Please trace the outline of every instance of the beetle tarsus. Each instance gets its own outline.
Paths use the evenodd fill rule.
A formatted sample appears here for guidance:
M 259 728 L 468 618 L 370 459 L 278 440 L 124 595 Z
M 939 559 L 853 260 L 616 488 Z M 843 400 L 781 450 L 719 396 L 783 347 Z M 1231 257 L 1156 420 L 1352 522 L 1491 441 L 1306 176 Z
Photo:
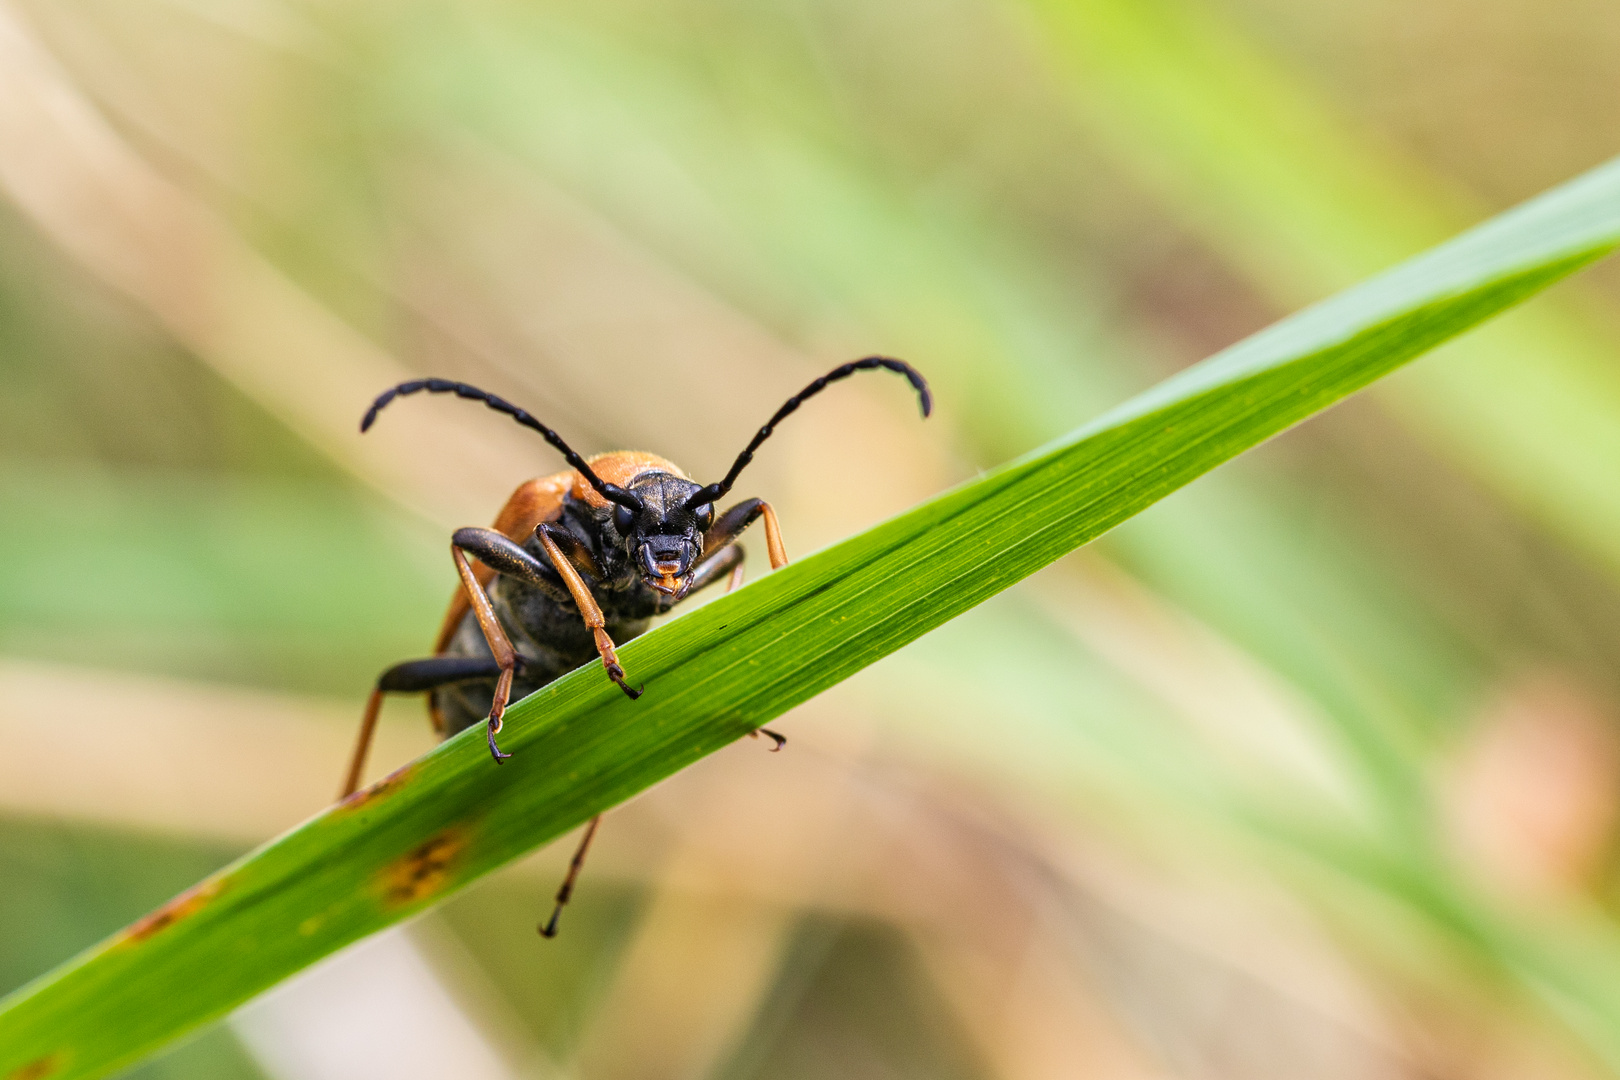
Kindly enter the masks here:
M 640 697 L 644 690 L 644 685 L 640 687 L 631 687 L 626 680 L 623 668 L 619 664 L 605 663 L 604 666 L 610 679 L 619 686 L 630 699 L 634 700 Z
M 502 725 L 500 720 L 492 717 L 487 728 L 487 740 L 490 751 L 497 764 L 513 755 L 501 751 L 496 740 L 496 736 Z
M 769 729 L 763 728 L 759 728 L 749 733 L 750 737 L 756 738 L 762 734 L 773 740 L 773 746 L 769 748 L 771 752 L 777 752 L 781 750 L 787 741 L 786 737 Z

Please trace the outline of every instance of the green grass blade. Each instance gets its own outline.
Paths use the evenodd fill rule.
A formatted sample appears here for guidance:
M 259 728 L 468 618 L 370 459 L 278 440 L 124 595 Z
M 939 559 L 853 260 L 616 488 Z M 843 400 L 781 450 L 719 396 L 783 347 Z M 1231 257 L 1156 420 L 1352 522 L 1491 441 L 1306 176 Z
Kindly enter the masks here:
M 515 756 L 499 769 L 490 763 L 478 730 L 463 734 L 341 807 L 334 808 L 224 870 L 126 931 L 0 1003 L 0 1076 L 75 1077 L 101 1075 L 230 1008 L 337 948 L 404 917 L 708 754 L 1108 530 L 1181 486 L 1613 249 L 1620 241 L 1620 161 L 1601 168 L 1352 290 L 1288 319 L 1151 390 L 1061 440 L 652 632 L 621 651 L 627 667 L 648 692 L 631 703 L 592 666 L 561 679 L 510 710 L 506 746 Z

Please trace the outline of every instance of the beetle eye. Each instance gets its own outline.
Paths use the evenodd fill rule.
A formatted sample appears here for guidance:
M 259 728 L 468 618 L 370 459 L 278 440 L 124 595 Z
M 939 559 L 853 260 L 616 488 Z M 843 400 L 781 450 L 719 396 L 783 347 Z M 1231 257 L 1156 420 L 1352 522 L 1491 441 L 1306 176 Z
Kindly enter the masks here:
M 697 526 L 700 531 L 707 532 L 714 520 L 714 503 L 706 503 L 697 508 L 695 513 Z
M 629 536 L 634 523 L 634 512 L 628 507 L 619 504 L 615 509 L 614 521 L 617 531 L 623 536 Z

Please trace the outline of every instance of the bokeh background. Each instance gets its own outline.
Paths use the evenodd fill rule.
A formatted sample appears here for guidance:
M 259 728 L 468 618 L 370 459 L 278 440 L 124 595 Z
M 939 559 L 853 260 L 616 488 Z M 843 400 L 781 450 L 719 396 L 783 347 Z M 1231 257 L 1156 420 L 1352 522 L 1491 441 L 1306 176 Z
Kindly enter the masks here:
M 935 382 L 939 409 L 925 426 L 898 381 L 876 376 L 839 387 L 784 427 L 743 485 L 779 505 L 792 554 L 809 552 L 1043 441 L 1255 329 L 1613 155 L 1618 144 L 1620 9 L 1601 0 L 1364 0 L 596 0 L 0 0 L 0 991 L 19 986 L 329 801 L 375 673 L 428 647 L 453 585 L 447 531 L 489 521 L 512 487 L 559 464 L 541 441 L 464 403 L 411 400 L 362 440 L 355 423 L 373 393 L 419 373 L 461 377 L 518 400 L 585 449 L 650 448 L 712 478 L 784 396 L 833 363 L 875 351 L 910 358 Z M 424 919 L 359 945 L 129 1074 L 148 1080 L 581 1077 L 1334 1080 L 1580 1078 L 1620 1074 L 1620 933 L 1614 839 L 1620 803 L 1620 274 L 1603 266 L 1187 489 L 1106 538 L 789 715 L 780 756 L 747 739 L 610 814 L 559 940 L 535 937 L 573 838 L 483 881 Z M 388 707 L 374 776 L 431 745 L 420 704 Z

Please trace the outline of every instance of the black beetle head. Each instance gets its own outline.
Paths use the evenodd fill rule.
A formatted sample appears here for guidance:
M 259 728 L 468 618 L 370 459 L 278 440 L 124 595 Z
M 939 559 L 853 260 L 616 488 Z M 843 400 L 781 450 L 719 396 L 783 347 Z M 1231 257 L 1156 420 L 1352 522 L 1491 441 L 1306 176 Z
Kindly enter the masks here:
M 634 475 L 627 489 L 603 477 L 554 431 L 511 403 L 468 384 L 438 378 L 420 379 L 399 384 L 377 397 L 361 421 L 361 432 L 368 430 L 382 410 L 398 397 L 425 391 L 477 401 L 535 431 L 562 454 L 595 493 L 587 501 L 594 507 L 609 506 L 605 523 L 620 537 L 616 555 L 609 555 L 610 563 L 627 556 L 649 586 L 678 600 L 690 589 L 693 570 L 704 549 L 704 537 L 714 522 L 715 503 L 726 495 L 777 425 L 829 385 L 861 371 L 887 370 L 904 376 L 917 393 L 924 418 L 930 414 L 933 400 L 925 378 L 906 362 L 884 356 L 870 356 L 838 366 L 790 397 L 752 438 L 722 480 L 703 486 L 658 468 Z M 625 476 L 624 468 L 652 455 L 615 454 L 592 460 L 612 459 L 619 469 L 608 474 L 614 477 Z
M 714 519 L 713 503 L 688 504 L 702 486 L 669 473 L 653 472 L 638 476 L 628 489 L 640 504 L 639 509 L 619 503 L 613 507 L 613 523 L 625 552 L 649 587 L 680 600 L 690 588 L 692 573 L 703 551 L 704 537 Z

